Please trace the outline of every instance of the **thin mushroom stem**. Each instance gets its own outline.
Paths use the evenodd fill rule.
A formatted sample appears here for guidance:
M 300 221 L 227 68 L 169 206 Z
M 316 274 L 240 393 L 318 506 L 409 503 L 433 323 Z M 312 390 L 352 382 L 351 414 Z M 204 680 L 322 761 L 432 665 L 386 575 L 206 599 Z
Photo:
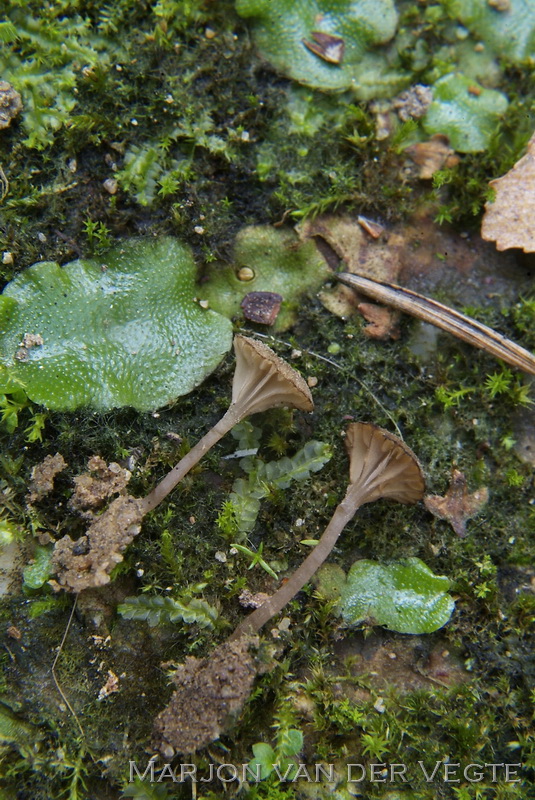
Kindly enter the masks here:
M 228 433 L 233 426 L 237 424 L 244 415 L 240 416 L 240 408 L 233 403 L 224 415 L 196 444 L 155 487 L 142 501 L 142 509 L 145 514 L 153 510 L 176 486 L 182 479 L 200 460 L 206 452 Z
M 214 445 L 239 422 L 250 414 L 280 405 L 288 405 L 310 411 L 314 408 L 309 388 L 298 373 L 285 362 L 277 357 L 267 346 L 243 336 L 236 336 L 234 342 L 236 357 L 236 368 L 233 383 L 232 403 L 227 411 L 219 421 L 174 467 L 140 503 L 144 514 L 150 512 L 171 492 L 184 476 L 202 457 Z
M 244 635 L 258 632 L 263 625 L 282 610 L 305 585 L 329 556 L 343 530 L 352 518 L 360 506 L 367 502 L 367 490 L 361 486 L 351 485 L 342 501 L 337 507 L 318 543 L 303 562 L 287 581 L 267 601 L 241 621 L 228 640 L 235 640 Z

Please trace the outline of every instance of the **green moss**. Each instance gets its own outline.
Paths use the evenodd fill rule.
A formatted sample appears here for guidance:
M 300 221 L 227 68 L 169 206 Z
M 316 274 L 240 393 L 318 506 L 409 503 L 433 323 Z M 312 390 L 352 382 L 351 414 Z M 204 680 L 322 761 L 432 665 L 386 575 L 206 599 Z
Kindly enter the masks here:
M 257 524 L 246 546 L 285 576 L 309 553 L 302 541 L 319 537 L 347 484 L 347 464 L 341 435 L 347 416 L 399 428 L 424 465 L 430 493 L 445 491 L 453 463 L 465 472 L 469 486 L 488 486 L 490 502 L 462 540 L 425 510 L 378 503 L 362 508 L 329 560 L 332 567 L 347 570 L 356 557 L 381 561 L 414 556 L 453 580 L 458 611 L 440 633 L 420 637 L 417 650 L 409 654 L 410 676 L 424 680 L 436 652 L 457 654 L 466 684 L 448 687 L 436 681 L 408 691 L 390 679 L 379 688 L 364 663 L 339 651 L 353 643 L 371 647 L 377 636 L 367 625 L 349 637 L 340 630 L 334 601 L 310 586 L 285 609 L 291 628 L 265 636 L 265 654 L 277 650 L 279 662 L 259 678 L 239 725 L 194 763 L 249 761 L 254 743 L 276 741 L 273 724 L 303 731 L 305 760 L 399 760 L 423 751 L 429 759 L 519 761 L 533 767 L 530 635 L 534 609 L 528 587 L 533 559 L 533 480 L 529 465 L 518 460 L 511 442 L 524 384 L 487 356 L 443 335 L 434 362 L 423 369 L 405 345 L 412 322 L 404 319 L 399 342 L 370 342 L 356 317 L 344 322 L 329 316 L 312 295 L 301 301 L 294 327 L 273 347 L 292 362 L 305 376 L 317 378 L 313 415 L 274 411 L 257 418 L 259 456 L 266 462 L 296 453 L 311 437 L 331 444 L 334 458 L 309 479 L 261 500 Z M 4 12 L 14 23 L 3 54 L 22 81 L 25 115 L 1 133 L 0 160 L 10 186 L 1 208 L 0 251 L 13 253 L 0 267 L 5 282 L 36 260 L 71 261 L 131 236 L 169 234 L 189 243 L 205 276 L 208 261 L 219 278 L 233 261 L 232 246 L 238 229 L 340 209 L 400 220 L 426 192 L 416 181 L 401 179 L 403 143 L 427 136 L 418 121 L 399 129 L 396 140 L 376 141 L 374 112 L 350 93 L 328 94 L 287 83 L 258 58 L 250 37 L 251 24 L 236 15 L 233 2 L 77 2 L 66 0 L 48 5 L 10 1 Z M 153 717 L 170 691 L 160 663 L 207 653 L 245 613 L 238 600 L 242 590 L 272 592 L 273 577 L 233 555 L 215 520 L 240 472 L 235 460 L 222 460 L 238 446 L 229 436 L 179 486 L 167 505 L 147 519 L 109 593 L 99 595 L 99 609 L 78 609 L 58 663 L 57 676 L 84 729 L 85 741 L 57 692 L 49 671 L 71 612 L 69 597 L 57 602 L 46 586 L 1 602 L 2 631 L 15 626 L 22 638 L 7 637 L 1 657 L 3 693 L 14 703 L 10 712 L 42 737 L 27 755 L 8 744 L 0 753 L 6 797 L 35 800 L 64 796 L 117 797 L 133 757 L 145 764 Z M 50 413 L 39 429 L 43 440 L 26 441 L 31 415 L 41 413 L 22 394 L 1 410 L 19 425 L 1 428 L 0 487 L 7 521 L 18 537 L 80 535 L 86 524 L 67 507 L 73 481 L 94 453 L 132 466 L 131 492 L 145 493 L 218 418 L 230 399 L 231 359 L 191 394 L 154 415 L 133 411 Z M 486 200 L 488 181 L 509 169 L 522 153 L 533 128 L 533 68 L 525 62 L 512 64 L 507 36 L 497 43 L 468 20 L 461 27 L 453 3 L 398 3 L 399 25 L 387 49 L 388 67 L 430 86 L 459 67 L 471 81 L 508 94 L 509 107 L 481 154 L 464 154 L 458 166 L 439 174 L 424 202 L 437 204 L 439 218 L 474 226 Z M 211 632 L 194 626 L 156 626 L 115 616 L 116 606 L 128 596 L 179 596 L 184 587 L 200 585 L 207 603 L 218 607 L 220 626 Z M 528 296 L 511 307 L 488 306 L 480 318 L 528 347 L 533 347 L 532 300 Z M 25 499 L 31 470 L 47 453 L 62 452 L 68 464 L 51 494 L 29 511 Z M 39 96 L 50 112 L 39 128 L 31 92 L 44 80 L 29 68 L 41 57 L 54 93 Z M 243 792 L 243 797 L 302 797 L 305 788 L 266 781 Z M 420 774 L 402 799 L 448 797 L 444 784 L 428 785 Z M 485 780 L 476 786 L 491 799 L 529 790 Z M 399 800 L 397 788 L 368 783 L 360 787 L 371 800 Z M 121 690 L 98 702 L 109 668 L 120 677 Z M 91 624 L 97 610 L 104 622 L 98 633 L 112 638 L 102 649 Z M 222 796 L 220 785 L 203 785 L 203 798 Z M 167 795 L 188 798 L 190 787 L 171 787 Z M 405 637 L 389 634 L 384 647 L 401 646 Z M 102 182 L 118 179 L 117 193 L 109 194 Z M 507 17 L 485 5 L 485 11 L 503 23 Z M 37 22 L 38 32 L 30 35 L 26 16 Z M 349 788 L 341 782 L 335 789 L 345 799 Z M 462 783 L 457 800 L 472 790 Z M 473 49 L 484 35 L 485 51 Z M 41 149 L 29 146 L 32 132 Z M 383 714 L 373 707 L 382 696 Z

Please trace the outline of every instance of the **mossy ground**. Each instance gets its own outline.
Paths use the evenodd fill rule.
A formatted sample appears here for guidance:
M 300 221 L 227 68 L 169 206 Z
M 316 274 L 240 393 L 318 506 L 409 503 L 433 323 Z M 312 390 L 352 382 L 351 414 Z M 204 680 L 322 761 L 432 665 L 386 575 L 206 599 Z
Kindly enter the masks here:
M 335 456 L 318 474 L 264 500 L 250 543 L 264 545 L 263 557 L 289 572 L 308 552 L 298 541 L 318 536 L 344 491 L 348 473 L 341 432 L 348 416 L 399 428 L 424 465 L 430 491 L 443 494 L 453 465 L 466 472 L 469 487 L 489 486 L 490 500 L 463 540 L 423 509 L 378 503 L 361 510 L 330 559 L 347 570 L 356 556 L 379 560 L 415 555 L 452 580 L 458 607 L 450 623 L 435 635 L 421 637 L 406 666 L 430 675 L 430 653 L 448 649 L 466 670 L 409 690 L 400 679 L 377 688 L 364 663 L 336 649 L 337 640 L 385 642 L 369 625 L 348 636 L 331 608 L 308 587 L 290 606 L 291 630 L 274 641 L 278 665 L 261 678 L 239 725 L 193 763 L 247 763 L 255 741 L 274 742 L 281 731 L 299 727 L 305 734 L 304 762 L 430 762 L 524 763 L 523 783 L 427 784 L 420 773 L 410 788 L 368 783 L 363 790 L 368 798 L 526 798 L 533 753 L 533 668 L 528 655 L 535 605 L 530 588 L 535 522 L 532 472 L 511 446 L 521 390 L 515 377 L 494 394 L 487 377 L 504 371 L 489 357 L 443 335 L 431 367 L 424 368 L 406 346 L 416 323 L 404 319 L 399 342 L 376 343 L 364 336 L 362 321 L 334 319 L 313 297 L 304 297 L 298 322 L 285 341 L 303 353 L 294 363 L 304 375 L 317 377 L 314 414 L 270 411 L 254 422 L 263 430 L 259 454 L 267 460 L 293 453 L 311 437 L 332 444 Z M 236 231 L 243 226 L 301 217 L 336 207 L 398 221 L 424 201 L 438 203 L 440 217 L 475 227 L 489 180 L 512 165 L 533 125 L 533 68 L 509 67 L 504 76 L 512 106 L 488 152 L 463 158 L 460 166 L 440 178 L 436 195 L 416 182 L 399 181 L 401 157 L 394 146 L 374 140 L 374 121 L 366 106 L 296 89 L 258 60 L 245 23 L 235 16 L 231 2 L 90 3 L 65 0 L 49 5 L 11 2 L 10 18 L 23 29 L 30 13 L 42 38 L 20 39 L 21 58 L 37 57 L 53 72 L 63 56 L 47 42 L 63 18 L 73 42 L 77 14 L 90 22 L 85 39 L 110 57 L 76 65 L 76 105 L 64 124 L 33 150 L 22 143 L 28 134 L 18 122 L 1 134 L 0 159 L 11 188 L 1 207 L 0 250 L 12 252 L 14 261 L 2 265 L 3 281 L 36 260 L 67 261 L 130 235 L 174 234 L 191 244 L 205 264 L 228 255 Z M 50 669 L 69 618 L 72 599 L 26 588 L 1 608 L 2 629 L 20 632 L 20 640 L 6 634 L 2 657 L 2 695 L 19 717 L 36 727 L 23 746 L 0 749 L 5 798 L 119 798 L 127 786 L 129 759 L 146 765 L 152 720 L 170 691 L 161 663 L 209 651 L 242 615 L 236 598 L 242 587 L 269 592 L 275 583 L 263 570 L 234 555 L 216 520 L 240 467 L 220 457 L 236 448 L 229 436 L 183 482 L 166 507 L 153 514 L 129 550 L 112 588 L 80 602 L 57 666 L 57 678 L 82 727 L 83 736 L 55 687 Z M 82 533 L 83 523 L 65 508 L 73 479 L 96 452 L 108 461 L 134 458 L 132 492 L 142 494 L 219 418 L 229 399 L 232 364 L 230 358 L 197 390 L 157 416 L 132 412 L 47 414 L 41 441 L 27 441 L 34 409 L 21 409 L 16 430 L 2 433 L 1 482 L 8 517 L 25 532 L 21 539 L 29 558 L 36 533 Z M 116 617 L 117 602 L 140 592 L 160 593 L 206 582 L 202 597 L 221 608 L 215 632 L 181 624 L 154 628 Z M 57 478 L 55 493 L 30 513 L 24 501 L 31 469 L 45 454 L 60 451 L 69 469 Z M 490 303 L 477 311 L 484 322 L 533 348 L 533 301 L 521 300 L 504 315 Z M 404 7 L 403 25 L 416 28 L 429 53 L 446 34 L 447 24 L 426 2 L 427 22 L 415 21 L 414 3 Z M 251 799 L 304 797 L 305 788 L 269 780 L 242 792 Z M 190 797 L 191 788 L 168 784 L 138 789 L 138 797 Z M 97 701 L 110 669 L 119 677 L 120 691 Z M 119 192 L 109 195 L 102 186 L 117 163 Z M 197 797 L 218 798 L 224 789 L 204 784 Z M 387 635 L 387 646 L 400 648 L 407 637 Z M 137 169 L 123 165 L 128 152 L 138 154 Z M 279 354 L 288 358 L 292 348 L 274 343 Z M 384 714 L 374 708 L 379 694 L 385 699 Z M 214 559 L 218 549 L 228 553 L 226 563 Z

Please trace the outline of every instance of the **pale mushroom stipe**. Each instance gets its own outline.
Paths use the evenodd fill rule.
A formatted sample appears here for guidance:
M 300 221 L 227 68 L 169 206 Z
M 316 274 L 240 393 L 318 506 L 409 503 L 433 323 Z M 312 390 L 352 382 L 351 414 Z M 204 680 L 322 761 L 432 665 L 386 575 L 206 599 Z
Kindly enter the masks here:
M 423 498 L 426 484 L 416 455 L 398 437 L 371 423 L 353 423 L 348 427 L 346 441 L 350 463 L 350 482 L 343 500 L 337 507 L 328 525 L 317 544 L 302 564 L 274 594 L 240 623 L 232 635 L 231 640 L 248 633 L 257 632 L 264 624 L 281 610 L 310 579 L 329 555 L 344 528 L 362 505 L 381 498 L 395 500 L 402 503 L 414 503 Z
M 420 466 L 413 452 L 397 437 L 371 423 L 354 423 L 349 426 L 346 441 L 350 462 L 350 482 L 344 498 L 337 507 L 318 544 L 301 565 L 273 595 L 240 623 L 230 637 L 217 647 L 209 658 L 198 659 L 189 657 L 184 665 L 179 666 L 174 677 L 176 689 L 169 703 L 156 719 L 154 746 L 166 759 L 178 752 L 190 753 L 208 745 L 228 727 L 240 712 L 251 690 L 256 668 L 248 649 L 257 641 L 254 634 L 286 605 L 309 580 L 331 552 L 343 529 L 362 505 L 383 498 L 405 503 L 415 503 L 423 497 L 425 484 Z
M 277 406 L 289 406 L 312 412 L 313 402 L 309 388 L 301 376 L 267 346 L 255 340 L 239 335 L 234 340 L 236 367 L 233 381 L 231 406 L 216 424 L 178 463 L 144 499 L 121 495 L 112 502 L 107 510 L 96 519 L 85 535 L 74 541 L 67 534 L 56 543 L 52 560 L 57 580 L 51 582 L 54 588 L 75 592 L 109 583 L 112 570 L 122 560 L 124 551 L 141 529 L 141 522 L 144 516 L 155 508 L 168 495 L 209 449 L 213 446 L 236 424 L 249 415 Z
M 165 498 L 202 456 L 239 422 L 247 416 L 275 407 L 288 406 L 307 411 L 313 411 L 313 401 L 309 388 L 303 379 L 289 364 L 279 357 L 266 345 L 254 339 L 238 335 L 234 339 L 234 346 L 236 357 L 236 367 L 233 381 L 231 405 L 225 414 L 216 424 L 181 460 L 143 500 L 145 513 L 152 510 Z

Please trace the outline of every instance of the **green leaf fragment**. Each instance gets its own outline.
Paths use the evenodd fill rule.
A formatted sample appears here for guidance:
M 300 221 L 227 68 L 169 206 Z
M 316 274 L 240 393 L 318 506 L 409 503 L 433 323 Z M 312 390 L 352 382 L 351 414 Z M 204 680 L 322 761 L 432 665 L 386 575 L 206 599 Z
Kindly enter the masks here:
M 266 463 L 255 457 L 241 459 L 240 465 L 248 475 L 247 479 L 239 478 L 234 481 L 230 498 L 237 531 L 244 533 L 249 532 L 253 529 L 260 509 L 260 500 L 266 497 L 275 489 L 286 489 L 295 481 L 305 480 L 314 472 L 318 471 L 331 459 L 332 451 L 327 443 L 311 440 L 291 458 L 285 457 L 280 460 Z
M 388 42 L 395 33 L 398 17 L 393 0 L 237 0 L 236 7 L 241 17 L 252 18 L 255 39 L 261 54 L 281 72 L 303 84 L 322 89 L 353 89 L 363 100 L 370 96 L 370 91 L 378 96 L 384 83 L 389 88 L 392 83 L 399 85 L 404 79 L 404 75 L 390 70 L 386 57 L 369 52 L 371 48 Z M 343 40 L 343 54 L 333 62 L 314 52 L 314 33 L 325 34 Z
M 447 623 L 454 609 L 454 600 L 446 593 L 450 584 L 448 577 L 435 575 L 424 562 L 417 558 L 412 557 L 387 565 L 368 560 L 359 560 L 352 565 L 341 591 L 340 610 L 344 621 L 349 625 L 356 625 L 365 620 L 370 620 L 377 624 L 398 632 L 414 634 L 431 633 Z
M 277 745 L 277 749 L 285 756 L 294 756 L 302 750 L 304 743 L 304 738 L 302 730 L 290 728 L 292 729 L 282 730 L 278 738 Z
M 514 61 L 529 59 L 533 62 L 535 55 L 535 4 L 530 0 L 511 0 L 507 8 L 499 10 L 486 0 L 441 0 L 451 17 L 456 18 L 486 45 L 492 49 L 499 55 Z
M 422 122 L 427 133 L 432 134 L 442 133 L 448 136 L 452 147 L 459 152 L 478 152 L 486 149 L 501 117 L 507 109 L 508 101 L 505 95 L 495 90 L 482 88 L 474 81 L 459 73 L 451 73 L 438 80 L 433 87 L 433 101 L 429 107 Z
M 155 409 L 190 391 L 214 370 L 231 346 L 232 330 L 229 320 L 209 309 L 201 308 L 196 300 L 195 265 L 189 248 L 169 237 L 157 239 L 127 240 L 99 258 L 74 261 L 62 267 L 52 261 L 35 264 L 15 278 L 0 297 L 0 362 L 7 370 L 5 380 L 21 382 L 30 399 L 56 410 L 71 410 L 85 405 L 102 410 L 131 405 L 139 410 Z M 24 345 L 25 335 L 41 336 L 42 344 Z
M 4 46 L 0 50 L 0 72 L 3 80 L 8 80 L 22 96 L 23 103 L 22 122 L 28 135 L 23 143 L 29 147 L 42 149 L 53 142 L 55 132 L 71 121 L 71 113 L 77 102 L 77 82 L 82 74 L 81 65 L 87 70 L 98 66 L 102 70 L 108 67 L 111 59 L 124 57 L 124 51 L 112 41 L 92 32 L 90 21 L 73 14 L 45 21 L 38 16 L 32 17 L 26 3 L 17 8 L 12 3 L 11 20 L 0 22 L 0 40 Z
M 277 759 L 275 752 L 271 746 L 266 743 L 260 742 L 253 745 L 252 750 L 253 750 L 254 758 L 249 762 L 249 766 L 253 774 L 257 774 L 257 768 L 260 767 L 259 776 L 261 780 L 267 779 L 273 770 L 273 767 Z
M 258 466 L 257 477 L 260 481 L 264 480 L 275 488 L 286 489 L 296 480 L 300 481 L 309 478 L 311 473 L 319 471 L 332 456 L 332 451 L 328 444 L 311 440 L 291 458 L 284 457 L 277 461 L 262 463 Z
M 218 615 L 217 609 L 201 599 L 195 597 L 185 604 L 169 597 L 142 595 L 128 598 L 118 606 L 118 613 L 125 618 L 148 622 L 151 627 L 167 622 L 173 623 L 180 621 L 190 624 L 195 623 L 204 628 L 213 628 Z
M 40 589 L 48 580 L 52 574 L 52 547 L 37 546 L 34 555 L 34 562 L 24 569 L 23 574 L 24 585 L 30 589 Z
M 248 292 L 270 291 L 280 294 L 284 300 L 273 328 L 278 331 L 286 330 L 296 320 L 299 299 L 304 292 L 315 292 L 331 272 L 312 241 L 301 243 L 294 231 L 276 229 L 270 226 L 251 226 L 243 229 L 237 234 L 233 256 L 233 264 L 221 269 L 219 266 L 213 270 L 209 280 L 200 287 L 198 295 L 209 302 L 210 307 L 230 318 L 241 314 L 241 302 Z M 248 280 L 239 279 L 244 267 L 250 268 L 247 273 Z

